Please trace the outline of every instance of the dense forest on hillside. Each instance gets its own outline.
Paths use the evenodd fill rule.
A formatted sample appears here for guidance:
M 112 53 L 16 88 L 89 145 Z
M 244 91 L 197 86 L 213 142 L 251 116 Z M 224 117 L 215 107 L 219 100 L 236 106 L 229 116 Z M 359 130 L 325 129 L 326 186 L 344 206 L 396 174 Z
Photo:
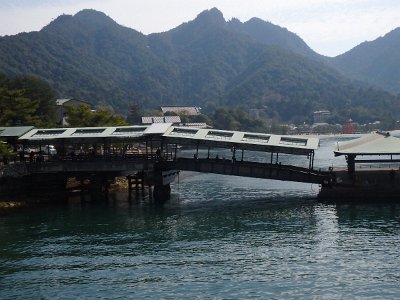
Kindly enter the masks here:
M 400 45 L 400 28 L 398 28 L 372 42 L 365 42 L 345 53 L 330 60 L 329 63 L 348 76 L 364 81 L 383 88 L 394 93 L 400 93 L 400 53 L 399 49 Z
M 283 28 L 258 19 L 242 23 L 237 18 L 227 22 L 217 9 L 201 12 L 196 19 L 164 33 L 144 35 L 134 30 L 119 25 L 101 12 L 86 9 L 73 16 L 67 15 L 60 16 L 40 31 L 0 38 L 0 71 L 10 76 L 31 74 L 45 79 L 60 97 L 73 97 L 99 105 L 111 106 L 114 110 L 127 116 L 132 104 L 139 105 L 142 110 L 155 109 L 161 105 L 196 105 L 202 107 L 204 112 L 215 120 L 221 119 L 215 113 L 223 106 L 234 116 L 236 109 L 246 113 L 248 109 L 263 109 L 270 121 L 303 123 L 312 121 L 312 111 L 324 109 L 332 112 L 331 121 L 342 123 L 350 117 L 359 122 L 367 122 L 387 118 L 398 119 L 400 114 L 399 97 L 361 82 L 350 80 L 325 62 L 321 56 L 311 50 L 299 37 Z M 257 128 L 258 124 L 253 124 L 250 128 Z

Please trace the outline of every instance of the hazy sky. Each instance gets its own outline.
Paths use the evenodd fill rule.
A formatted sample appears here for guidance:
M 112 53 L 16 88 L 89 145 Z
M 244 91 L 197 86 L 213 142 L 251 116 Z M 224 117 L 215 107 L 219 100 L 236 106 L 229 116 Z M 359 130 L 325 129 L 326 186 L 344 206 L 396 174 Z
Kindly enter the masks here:
M 236 17 L 242 21 L 246 21 L 254 16 L 283 27 L 297 34 L 313 49 L 323 55 L 334 56 L 342 53 L 365 41 L 371 41 L 400 26 L 400 0 L 394 0 L 0 0 L 0 35 L 11 35 L 21 32 L 37 31 L 61 14 L 74 14 L 85 8 L 91 8 L 104 12 L 120 24 L 140 31 L 145 34 L 166 31 L 195 18 L 201 11 L 215 7 L 222 11 L 226 20 Z

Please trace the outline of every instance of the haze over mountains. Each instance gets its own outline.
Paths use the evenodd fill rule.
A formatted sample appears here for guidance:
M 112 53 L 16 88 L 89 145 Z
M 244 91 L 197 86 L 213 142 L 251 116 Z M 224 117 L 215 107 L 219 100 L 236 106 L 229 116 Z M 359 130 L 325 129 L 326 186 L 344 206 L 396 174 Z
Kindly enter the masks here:
M 137 31 L 121 26 L 102 13 L 92 10 L 84 10 L 73 16 L 66 15 L 60 16 L 40 31 L 15 35 L 0 38 L 0 71 L 9 75 L 34 74 L 48 81 L 59 93 L 60 97 L 74 97 L 91 102 L 112 105 L 117 112 L 126 113 L 133 103 L 139 103 L 142 108 L 154 108 L 160 105 L 197 105 L 211 111 L 220 106 L 265 109 L 269 116 L 277 120 L 299 122 L 308 121 L 314 110 L 327 109 L 333 112 L 333 121 L 341 122 L 350 117 L 358 121 L 372 121 L 384 118 L 398 118 L 400 113 L 399 96 L 395 94 L 400 92 L 400 55 L 397 51 L 400 45 L 400 33 L 398 29 L 373 42 L 363 44 L 340 56 L 333 58 L 324 57 L 315 52 L 299 37 L 283 28 L 256 18 L 243 23 L 236 19 L 226 21 L 221 12 L 214 8 L 200 13 L 196 19 L 163 33 L 144 35 Z

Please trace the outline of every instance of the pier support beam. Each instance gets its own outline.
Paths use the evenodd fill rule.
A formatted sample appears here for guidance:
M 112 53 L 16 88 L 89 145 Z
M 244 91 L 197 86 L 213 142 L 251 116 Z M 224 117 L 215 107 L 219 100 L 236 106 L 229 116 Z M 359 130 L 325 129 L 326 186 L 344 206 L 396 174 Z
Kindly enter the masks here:
M 155 202 L 160 204 L 165 202 L 170 199 L 171 195 L 171 189 L 170 184 L 165 184 L 167 185 L 155 185 L 154 187 L 153 194 Z

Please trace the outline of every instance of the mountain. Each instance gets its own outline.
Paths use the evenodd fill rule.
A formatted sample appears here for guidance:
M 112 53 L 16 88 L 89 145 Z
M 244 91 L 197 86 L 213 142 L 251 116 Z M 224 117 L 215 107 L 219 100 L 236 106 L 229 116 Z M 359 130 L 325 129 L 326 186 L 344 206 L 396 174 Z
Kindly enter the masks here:
M 120 110 L 127 107 L 132 99 L 150 98 L 146 95 L 153 93 L 153 80 L 163 81 L 161 73 L 167 66 L 147 48 L 147 37 L 137 31 L 120 26 L 104 14 L 93 10 L 84 10 L 74 16 L 64 15 L 59 17 L 39 32 L 25 33 L 10 37 L 0 38 L 0 71 L 10 75 L 23 74 L 35 74 L 45 79 L 63 96 L 70 96 L 85 99 L 92 102 L 109 104 Z
M 300 37 L 284 28 L 265 21 L 258 18 L 251 18 L 249 21 L 242 23 L 237 19 L 233 19 L 227 23 L 231 29 L 241 33 L 246 34 L 258 41 L 268 46 L 273 46 L 285 49 L 305 56 L 317 60 L 323 60 L 323 57 L 311 49 Z
M 203 107 L 204 111 L 212 111 L 222 105 L 265 109 L 270 117 L 278 120 L 302 122 L 308 120 L 314 110 L 327 109 L 332 111 L 333 119 L 339 122 L 350 117 L 358 121 L 371 121 L 388 116 L 397 117 L 400 110 L 397 97 L 378 89 L 359 82 L 349 80 L 331 67 L 321 61 L 322 57 L 313 51 L 296 35 L 276 25 L 255 18 L 243 23 L 236 19 L 227 22 L 220 11 L 214 8 L 201 13 L 193 20 L 164 33 L 145 35 L 137 31 L 119 25 L 103 13 L 92 10 L 84 10 L 73 16 L 67 15 L 60 16 L 40 31 L 0 38 L 0 71 L 9 75 L 26 74 L 36 75 L 48 81 L 62 97 L 73 97 L 99 104 L 111 105 L 118 112 L 126 114 L 132 104 L 139 104 L 143 108 L 154 108 L 160 105 L 197 105 Z
M 332 59 L 331 60 L 332 65 L 347 76 L 381 87 L 388 91 L 396 93 L 400 93 L 400 28 L 398 28 L 371 42 L 365 42 L 361 44 L 349 51 Z

